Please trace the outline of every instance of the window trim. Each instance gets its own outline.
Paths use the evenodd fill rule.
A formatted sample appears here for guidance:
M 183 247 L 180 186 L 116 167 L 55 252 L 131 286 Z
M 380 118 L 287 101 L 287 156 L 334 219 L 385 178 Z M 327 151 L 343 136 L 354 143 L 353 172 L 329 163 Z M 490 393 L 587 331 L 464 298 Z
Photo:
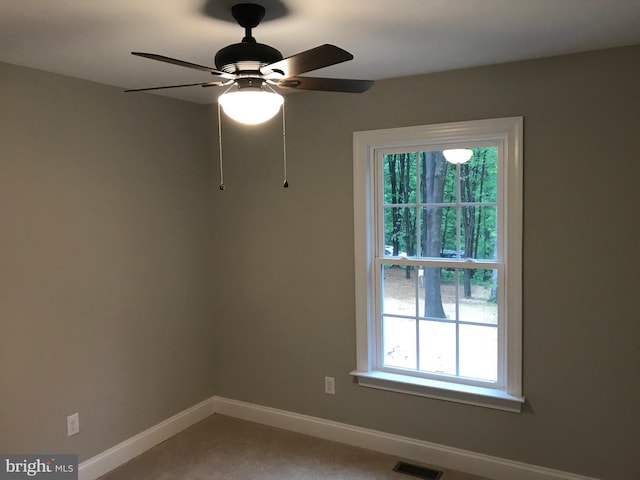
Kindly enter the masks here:
M 353 136 L 355 297 L 356 301 L 356 368 L 351 374 L 357 378 L 359 385 L 410 394 L 516 412 L 520 412 L 525 399 L 522 395 L 522 216 L 523 194 L 523 149 L 522 145 L 523 117 L 501 118 L 355 132 Z M 375 199 L 376 184 L 375 163 L 377 151 L 398 148 L 406 149 L 416 146 L 487 142 L 498 141 L 503 143 L 505 159 L 500 177 L 503 209 L 506 220 L 506 231 L 502 232 L 504 243 L 504 291 L 506 302 L 504 329 L 506 348 L 503 365 L 497 366 L 504 371 L 504 389 L 492 388 L 387 372 L 375 369 L 375 307 L 372 300 L 375 289 L 374 234 L 371 230 L 378 220 Z

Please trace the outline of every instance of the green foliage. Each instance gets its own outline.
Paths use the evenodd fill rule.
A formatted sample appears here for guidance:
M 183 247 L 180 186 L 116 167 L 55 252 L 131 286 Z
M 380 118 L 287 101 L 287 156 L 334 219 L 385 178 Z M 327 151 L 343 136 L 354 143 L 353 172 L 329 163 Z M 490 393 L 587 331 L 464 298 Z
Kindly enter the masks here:
M 410 152 L 385 155 L 383 161 L 385 245 L 392 250 L 391 255 L 424 256 L 420 243 L 435 232 L 439 232 L 438 246 L 442 257 L 487 259 L 495 256 L 497 236 L 497 203 L 498 152 L 496 147 L 473 148 L 472 160 L 463 165 L 448 164 L 440 152 Z M 476 274 L 469 276 L 474 284 L 490 284 L 492 280 Z M 453 273 L 443 268 L 443 281 L 453 281 Z M 427 156 L 431 162 L 441 162 L 430 170 L 426 167 Z M 430 221 L 440 221 L 440 226 L 426 225 Z M 443 182 L 440 189 L 436 189 L 436 182 Z M 445 175 L 438 178 L 433 175 Z

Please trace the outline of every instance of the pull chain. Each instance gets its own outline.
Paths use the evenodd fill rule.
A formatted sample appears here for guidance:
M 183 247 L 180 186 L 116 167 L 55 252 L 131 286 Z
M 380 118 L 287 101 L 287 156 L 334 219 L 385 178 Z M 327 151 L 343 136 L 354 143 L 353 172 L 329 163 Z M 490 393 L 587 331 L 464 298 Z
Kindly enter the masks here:
M 287 177 L 287 166 L 286 143 L 286 133 L 285 110 L 285 103 L 283 103 L 282 108 L 283 132 L 283 157 L 284 179 L 283 188 L 289 188 Z
M 221 132 L 221 125 L 220 104 L 219 101 L 217 106 L 218 122 L 218 131 L 219 153 L 220 179 L 219 189 L 224 191 L 225 187 L 224 182 L 223 163 L 222 137 Z

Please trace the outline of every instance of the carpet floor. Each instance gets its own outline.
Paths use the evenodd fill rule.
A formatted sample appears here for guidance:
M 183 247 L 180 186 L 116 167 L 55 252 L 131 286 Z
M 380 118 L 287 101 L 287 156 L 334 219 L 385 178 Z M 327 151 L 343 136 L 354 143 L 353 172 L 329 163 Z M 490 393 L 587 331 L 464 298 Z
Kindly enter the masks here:
M 194 425 L 102 477 L 100 480 L 294 480 L 348 480 L 410 480 L 417 477 L 392 471 L 399 459 L 392 456 L 255 423 L 215 414 Z M 439 480 L 487 480 L 480 477 L 426 465 L 445 472 Z

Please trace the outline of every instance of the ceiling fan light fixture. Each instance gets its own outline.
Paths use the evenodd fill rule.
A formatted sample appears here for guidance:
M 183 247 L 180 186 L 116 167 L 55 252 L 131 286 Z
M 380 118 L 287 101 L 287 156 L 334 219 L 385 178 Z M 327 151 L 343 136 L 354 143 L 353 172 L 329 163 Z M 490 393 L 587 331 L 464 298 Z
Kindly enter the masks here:
M 461 164 L 465 163 L 469 161 L 473 155 L 473 151 L 470 149 L 447 149 L 442 152 L 444 156 L 446 161 L 453 164 Z
M 218 101 L 224 112 L 230 117 L 238 122 L 248 125 L 256 125 L 267 121 L 274 117 L 279 111 L 284 101 L 283 97 L 277 93 L 267 91 L 259 87 L 252 87 L 227 91 L 219 97 Z

